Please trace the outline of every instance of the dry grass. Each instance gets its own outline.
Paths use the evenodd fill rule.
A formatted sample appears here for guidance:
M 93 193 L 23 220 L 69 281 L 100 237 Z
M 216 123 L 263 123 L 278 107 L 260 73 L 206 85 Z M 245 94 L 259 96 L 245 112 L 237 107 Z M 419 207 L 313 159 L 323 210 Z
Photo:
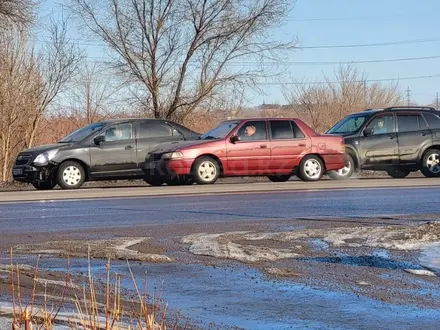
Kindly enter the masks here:
M 24 298 L 21 293 L 20 276 L 20 266 L 13 263 L 13 254 L 11 249 L 10 277 L 11 283 L 12 311 L 12 330 L 50 330 L 55 329 L 54 324 L 63 323 L 72 330 L 102 330 L 142 329 L 150 330 L 182 329 L 186 327 L 179 326 L 177 321 L 171 325 L 167 318 L 167 305 L 162 302 L 161 294 L 149 296 L 147 289 L 147 274 L 144 281 L 142 293 L 138 286 L 130 266 L 127 262 L 136 293 L 134 299 L 124 299 L 121 288 L 121 278 L 119 274 L 111 275 L 110 258 L 106 266 L 106 275 L 105 288 L 102 293 L 92 274 L 89 254 L 88 272 L 86 283 L 81 287 L 73 283 L 69 271 L 69 260 L 68 262 L 62 294 L 51 301 L 48 291 L 48 280 L 39 279 L 39 256 L 33 274 L 33 283 L 31 296 Z M 41 287 L 43 282 L 42 298 L 38 301 L 37 294 Z

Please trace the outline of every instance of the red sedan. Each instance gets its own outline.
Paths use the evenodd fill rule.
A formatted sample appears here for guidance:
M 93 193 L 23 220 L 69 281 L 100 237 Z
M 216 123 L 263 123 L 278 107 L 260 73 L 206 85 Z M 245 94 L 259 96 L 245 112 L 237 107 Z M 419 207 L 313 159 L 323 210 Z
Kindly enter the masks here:
M 215 128 L 200 136 L 199 140 L 191 141 L 172 142 L 160 145 L 157 149 L 149 153 L 146 160 L 144 170 L 147 182 L 154 185 L 190 182 L 194 180 L 199 184 L 213 184 L 219 177 L 234 176 L 267 176 L 272 182 L 285 182 L 294 174 L 304 181 L 318 181 L 326 171 L 339 170 L 345 166 L 345 145 L 342 137 L 330 135 L 320 135 L 299 119 L 293 118 L 255 118 L 253 119 L 229 120 L 221 123 Z

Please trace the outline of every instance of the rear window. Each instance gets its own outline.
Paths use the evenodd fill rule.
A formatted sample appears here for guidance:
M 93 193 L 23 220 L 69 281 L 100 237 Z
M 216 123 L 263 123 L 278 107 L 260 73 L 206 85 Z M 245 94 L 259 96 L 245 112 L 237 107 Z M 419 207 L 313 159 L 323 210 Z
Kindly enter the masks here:
M 430 128 L 439 129 L 440 129 L 440 117 L 435 114 L 429 113 L 425 113 L 423 114 L 427 121 Z

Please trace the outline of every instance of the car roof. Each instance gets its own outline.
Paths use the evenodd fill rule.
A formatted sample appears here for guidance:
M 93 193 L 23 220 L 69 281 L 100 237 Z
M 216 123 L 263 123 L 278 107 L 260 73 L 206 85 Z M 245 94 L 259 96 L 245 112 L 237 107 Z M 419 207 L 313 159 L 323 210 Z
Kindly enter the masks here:
M 132 121 L 159 121 L 157 122 L 164 121 L 168 121 L 163 119 L 147 118 L 115 118 L 113 119 L 107 119 L 99 121 L 101 123 L 108 123 L 108 124 L 121 122 Z
M 354 113 L 347 115 L 347 117 L 349 116 L 353 117 L 358 116 L 372 115 L 381 112 L 389 112 L 410 111 L 419 111 L 433 113 L 440 114 L 440 111 L 435 109 L 435 108 L 430 107 L 414 106 L 395 106 L 397 107 L 378 108 L 370 109 L 366 109 L 362 111 Z
M 240 122 L 244 121 L 248 121 L 267 120 L 299 120 L 299 118 L 295 117 L 250 117 L 248 118 L 238 118 L 225 120 L 222 122 L 227 122 L 240 121 Z

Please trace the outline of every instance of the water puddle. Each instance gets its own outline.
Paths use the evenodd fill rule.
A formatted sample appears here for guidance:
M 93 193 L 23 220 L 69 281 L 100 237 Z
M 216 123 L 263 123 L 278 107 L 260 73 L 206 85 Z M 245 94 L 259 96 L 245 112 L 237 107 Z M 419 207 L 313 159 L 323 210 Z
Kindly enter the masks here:
M 428 245 L 426 248 L 421 251 L 419 259 L 420 264 L 425 267 L 440 275 L 440 243 L 435 243 Z
M 289 281 L 271 280 L 257 270 L 234 263 L 230 266 L 210 267 L 194 264 L 166 264 L 130 263 L 137 284 L 141 286 L 148 271 L 148 289 L 150 293 L 162 291 L 163 299 L 167 301 L 170 309 L 180 311 L 185 316 L 189 317 L 204 328 L 208 328 L 211 323 L 222 329 L 238 327 L 244 329 L 320 329 L 329 327 L 333 329 L 360 329 L 372 323 L 381 328 L 396 329 L 421 327 L 432 328 L 438 325 L 440 311 L 385 303 L 354 294 L 313 288 Z M 349 264 L 382 266 L 390 268 L 407 267 L 407 264 L 394 263 L 379 257 L 340 257 L 336 259 L 328 258 L 320 260 L 327 262 L 345 262 Z M 121 261 L 113 261 L 111 269 L 122 276 L 122 284 L 125 289 L 133 290 L 133 283 L 126 263 Z M 59 271 L 65 271 L 66 260 L 52 258 L 45 258 L 39 261 L 42 268 Z M 70 259 L 70 272 L 87 274 L 87 259 Z M 105 260 L 92 260 L 92 271 L 96 277 L 105 279 Z M 28 256 L 26 261 L 33 264 Z M 14 262 L 25 262 L 19 259 Z

